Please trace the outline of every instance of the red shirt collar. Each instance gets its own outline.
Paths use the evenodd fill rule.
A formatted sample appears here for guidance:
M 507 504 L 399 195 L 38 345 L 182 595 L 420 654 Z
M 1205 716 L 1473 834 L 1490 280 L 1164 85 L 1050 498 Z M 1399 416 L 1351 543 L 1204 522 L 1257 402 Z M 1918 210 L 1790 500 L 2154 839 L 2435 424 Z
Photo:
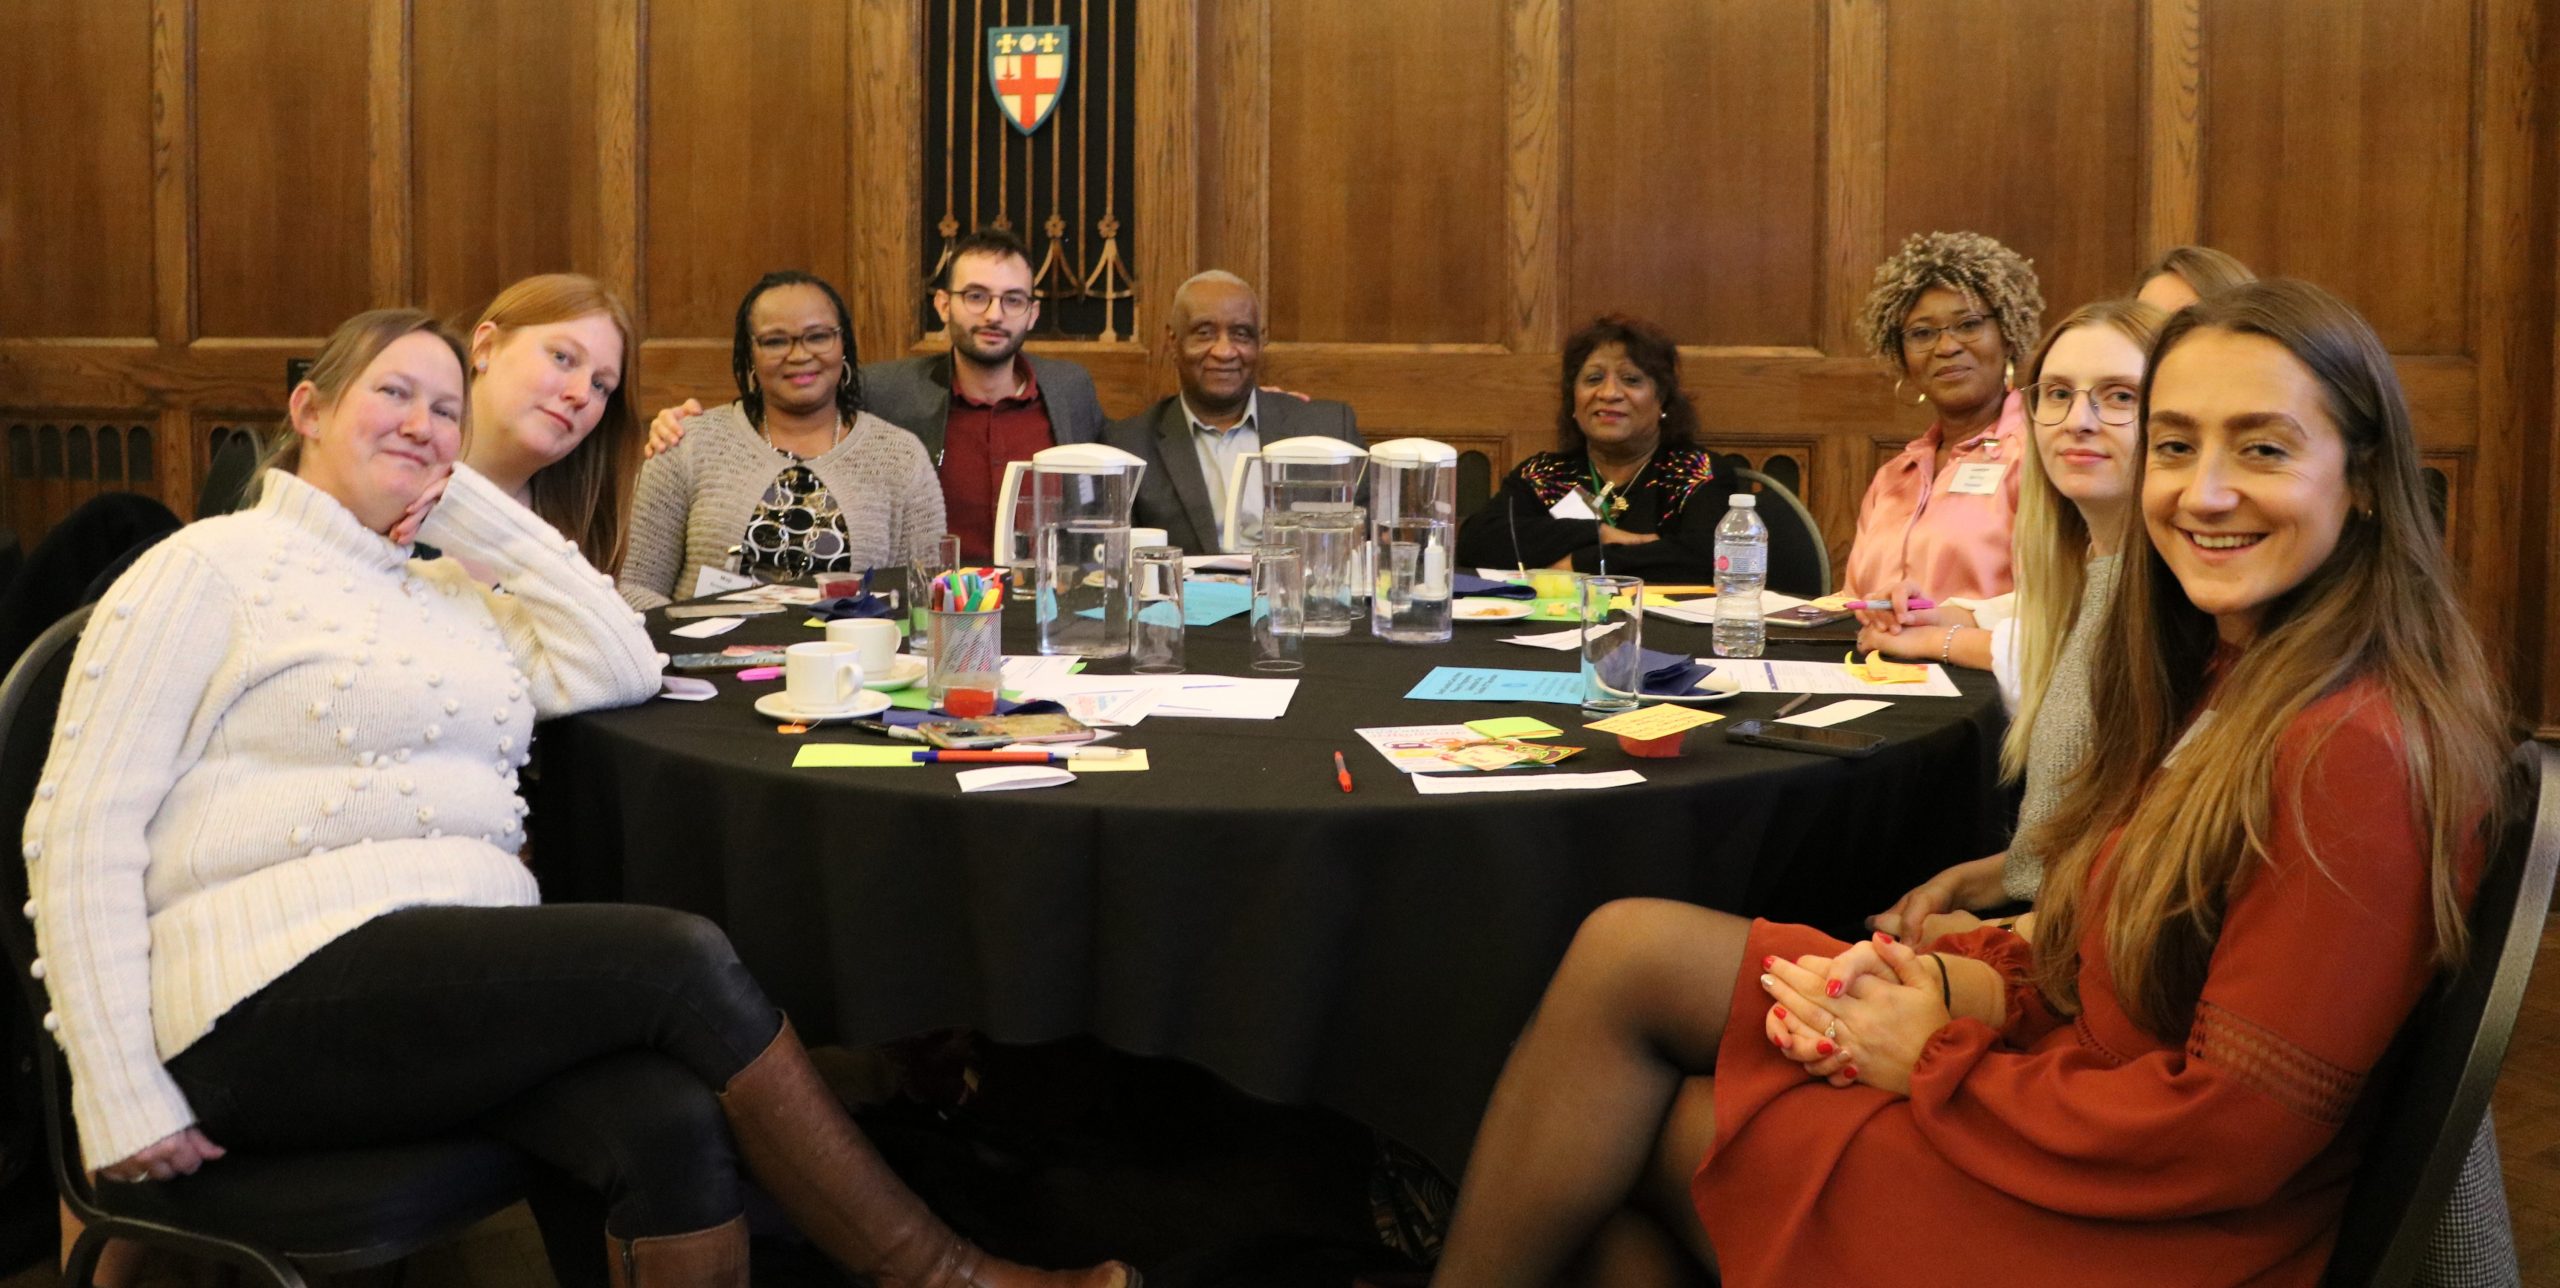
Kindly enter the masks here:
M 1035 371 L 1024 355 L 1017 353 L 1014 362 L 1014 370 L 1020 381 L 1018 393 L 992 403 L 982 402 L 968 396 L 961 388 L 957 378 L 957 357 L 953 363 L 952 393 L 955 401 L 978 407 L 1002 407 L 1022 404 L 1037 400 L 1039 396 Z

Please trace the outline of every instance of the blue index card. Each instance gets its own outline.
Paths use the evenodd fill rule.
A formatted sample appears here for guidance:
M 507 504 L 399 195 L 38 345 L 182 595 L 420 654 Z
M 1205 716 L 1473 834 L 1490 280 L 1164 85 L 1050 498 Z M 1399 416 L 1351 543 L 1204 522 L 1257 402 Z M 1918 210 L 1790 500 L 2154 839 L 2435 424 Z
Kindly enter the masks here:
M 1192 580 L 1185 583 L 1183 595 L 1183 624 L 1190 628 L 1205 627 L 1246 612 L 1250 608 L 1251 591 L 1249 586 L 1238 583 L 1203 580 Z M 1082 609 L 1078 615 L 1087 618 L 1100 618 L 1101 609 Z
M 1462 701 L 1537 701 L 1579 706 L 1585 686 L 1578 671 L 1563 672 L 1440 666 L 1433 669 L 1416 687 L 1405 695 L 1407 699 Z

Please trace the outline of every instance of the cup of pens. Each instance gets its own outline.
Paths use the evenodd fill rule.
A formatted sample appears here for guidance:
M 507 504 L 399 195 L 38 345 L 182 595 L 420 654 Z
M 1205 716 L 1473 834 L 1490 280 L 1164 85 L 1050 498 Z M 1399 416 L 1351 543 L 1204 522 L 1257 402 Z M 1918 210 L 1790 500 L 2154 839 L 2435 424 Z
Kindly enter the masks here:
M 937 575 L 927 584 L 927 631 L 929 638 L 928 692 L 935 705 L 953 716 L 967 718 L 992 714 L 1001 685 L 1002 663 L 1001 625 L 1004 589 L 997 570 L 990 568 L 962 568 Z

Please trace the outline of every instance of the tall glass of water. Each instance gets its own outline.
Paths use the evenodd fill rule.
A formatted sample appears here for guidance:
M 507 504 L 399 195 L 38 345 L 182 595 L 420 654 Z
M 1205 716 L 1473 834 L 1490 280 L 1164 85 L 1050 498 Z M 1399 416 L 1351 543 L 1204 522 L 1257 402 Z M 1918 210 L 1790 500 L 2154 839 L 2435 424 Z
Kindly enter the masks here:
M 1298 510 L 1295 543 L 1303 553 L 1306 588 L 1305 635 L 1332 638 L 1349 634 L 1354 617 L 1357 556 L 1365 525 L 1364 513 L 1357 506 Z
M 1182 550 L 1168 545 L 1156 545 L 1136 549 L 1132 555 L 1132 600 L 1134 608 L 1130 656 L 1133 673 L 1178 673 L 1184 671 L 1184 618 Z
M 1097 659 L 1127 656 L 1130 626 L 1128 527 L 1105 520 L 1079 518 L 1049 525 L 1038 534 L 1035 618 L 1037 648 L 1044 655 L 1072 654 Z
M 1304 589 L 1302 556 L 1294 546 L 1265 544 L 1254 550 L 1251 574 L 1250 626 L 1253 645 L 1252 668 L 1261 671 L 1298 671 L 1303 665 L 1301 653 L 1304 621 Z
M 1378 546 L 1374 549 L 1376 590 L 1372 603 L 1373 633 L 1386 640 L 1408 643 L 1443 643 L 1453 637 L 1451 557 L 1454 525 L 1442 519 L 1410 519 L 1377 525 Z
M 1640 579 L 1622 576 L 1587 576 L 1579 579 L 1576 614 L 1581 634 L 1581 673 L 1584 683 L 1583 710 L 1615 713 L 1637 707 L 1645 669 L 1641 645 L 1643 586 Z

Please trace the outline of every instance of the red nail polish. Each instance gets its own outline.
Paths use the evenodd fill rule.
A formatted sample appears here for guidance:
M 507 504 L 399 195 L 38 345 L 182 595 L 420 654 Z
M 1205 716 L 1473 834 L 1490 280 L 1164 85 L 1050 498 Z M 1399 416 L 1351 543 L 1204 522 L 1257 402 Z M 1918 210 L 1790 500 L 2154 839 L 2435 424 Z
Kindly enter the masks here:
M 1774 1035 L 1770 1038 L 1774 1047 L 1783 1050 L 1786 1044 L 1783 1038 Z
M 1827 996 L 1835 998 L 1841 996 L 1844 990 L 1843 982 L 1835 979 L 1826 982 L 1825 991 Z
M 1775 1016 L 1782 1020 L 1787 1018 L 1787 1013 L 1782 1006 L 1773 1006 L 1772 1011 Z
M 1853 1080 L 1857 1079 L 1858 1071 L 1854 1065 L 1848 1065 L 1841 1068 L 1841 1073 L 1845 1076 Z
M 1763 966 L 1764 970 L 1773 968 L 1778 959 L 1773 955 L 1763 957 Z
M 1833 1043 L 1827 1040 L 1817 1042 L 1817 1056 L 1830 1056 L 1836 1048 Z
M 1887 943 L 1891 943 L 1896 942 L 1895 937 L 1888 932 L 1877 931 L 1874 937 L 1878 942 Z

